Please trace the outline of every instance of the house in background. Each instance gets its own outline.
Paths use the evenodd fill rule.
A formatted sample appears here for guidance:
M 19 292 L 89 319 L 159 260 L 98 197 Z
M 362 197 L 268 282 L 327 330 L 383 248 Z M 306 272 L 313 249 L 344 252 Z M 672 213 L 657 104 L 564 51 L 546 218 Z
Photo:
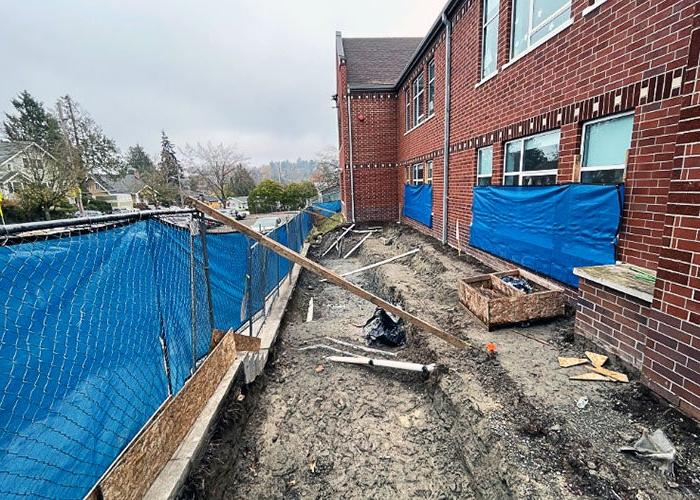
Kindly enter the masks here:
M 231 197 L 227 199 L 227 208 L 233 209 L 241 212 L 246 211 L 244 212 L 249 212 L 248 201 L 248 197 Z
M 423 39 L 336 37 L 336 70 L 342 210 L 352 222 L 399 221 L 497 267 L 532 267 L 549 277 L 567 270 L 567 294 L 577 303 L 576 332 L 640 370 L 643 383 L 690 415 L 700 419 L 700 84 L 700 1 L 551 0 L 533 8 L 533 0 L 449 0 Z M 566 254 L 589 255 L 596 238 L 561 239 L 556 223 L 571 229 L 600 227 L 600 213 L 617 219 L 601 240 L 606 244 L 605 269 L 592 271 L 591 264 L 553 267 L 554 258 Z M 554 192 L 616 193 L 598 213 L 580 214 L 573 198 L 544 218 L 542 206 L 527 211 L 519 200 L 538 196 L 553 205 Z M 517 218 L 519 231 L 500 234 L 501 220 Z
M 20 142 L 0 141 L 0 190 L 5 198 L 10 199 L 14 198 L 17 191 L 23 183 L 30 180 L 27 167 L 29 161 L 56 161 L 53 156 L 35 143 L 31 142 Z
M 110 204 L 113 210 L 131 210 L 140 204 L 150 204 L 157 193 L 148 185 L 135 174 L 128 174 L 120 178 L 114 179 L 101 175 L 93 175 L 89 178 L 87 188 L 88 193 L 97 200 L 106 202 Z
M 317 187 L 318 193 L 318 201 L 322 202 L 340 201 L 340 185 L 338 184 L 333 186 L 329 186 L 321 189 Z

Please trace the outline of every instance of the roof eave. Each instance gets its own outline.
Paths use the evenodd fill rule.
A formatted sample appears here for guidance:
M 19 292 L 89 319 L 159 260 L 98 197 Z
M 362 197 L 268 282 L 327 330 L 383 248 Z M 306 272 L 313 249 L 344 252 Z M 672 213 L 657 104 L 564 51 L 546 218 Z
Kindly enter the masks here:
M 398 87 L 394 84 L 349 84 L 348 87 L 350 91 L 356 91 L 371 92 L 373 91 L 380 92 L 394 91 Z

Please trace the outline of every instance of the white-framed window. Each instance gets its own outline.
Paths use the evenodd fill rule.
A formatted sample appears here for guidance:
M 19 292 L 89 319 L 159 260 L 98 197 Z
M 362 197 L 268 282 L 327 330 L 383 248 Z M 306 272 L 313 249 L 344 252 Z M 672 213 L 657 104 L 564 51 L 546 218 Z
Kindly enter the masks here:
M 631 146 L 634 117 L 633 113 L 626 113 L 594 120 L 584 123 L 581 157 L 581 183 L 615 184 L 624 182 L 628 151 Z
M 482 37 L 481 79 L 483 80 L 491 76 L 497 72 L 498 29 L 499 19 L 499 0 L 483 0 Z
M 418 185 L 424 183 L 424 163 L 413 164 L 413 168 L 412 185 Z
M 407 133 L 412 128 L 411 113 L 411 97 L 409 89 L 406 89 L 405 94 L 405 129 Z
M 545 37 L 571 18 L 571 0 L 513 0 L 513 17 L 511 41 L 511 58 L 514 58 Z
M 425 183 L 428 184 L 432 185 L 433 181 L 433 161 L 431 160 L 427 162 L 426 166 L 426 170 Z
M 481 148 L 477 151 L 477 186 L 487 186 L 491 185 L 492 181 L 493 155 L 493 149 L 492 145 L 487 147 Z
M 513 186 L 539 186 L 556 184 L 558 168 L 560 135 L 560 130 L 523 138 L 506 143 L 505 151 L 503 184 Z
M 435 61 L 433 58 L 428 65 L 428 115 L 432 116 L 435 112 Z
M 412 86 L 412 93 L 413 101 L 412 105 L 413 111 L 413 127 L 416 127 L 424 121 L 425 117 L 425 98 L 424 100 L 425 88 L 424 75 L 422 74 L 414 80 Z

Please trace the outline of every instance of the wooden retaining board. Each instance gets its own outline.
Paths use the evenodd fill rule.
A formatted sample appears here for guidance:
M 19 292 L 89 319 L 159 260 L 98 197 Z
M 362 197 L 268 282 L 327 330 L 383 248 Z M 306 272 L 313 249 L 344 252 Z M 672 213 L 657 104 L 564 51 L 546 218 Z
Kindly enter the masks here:
M 512 270 L 503 272 L 466 278 L 459 281 L 459 294 L 460 302 L 484 323 L 490 331 L 494 326 L 500 326 L 534 320 L 550 318 L 563 315 L 565 311 L 565 298 L 563 289 L 533 274 L 523 270 Z M 535 288 L 534 293 L 528 294 L 505 283 L 500 279 L 505 276 L 522 277 L 531 283 Z

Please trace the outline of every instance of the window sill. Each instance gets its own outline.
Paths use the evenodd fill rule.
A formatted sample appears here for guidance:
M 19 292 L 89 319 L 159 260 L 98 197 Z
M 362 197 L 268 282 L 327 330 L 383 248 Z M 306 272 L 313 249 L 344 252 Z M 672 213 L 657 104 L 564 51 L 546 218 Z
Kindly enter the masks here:
M 495 71 L 495 72 L 487 76 L 477 83 L 474 88 L 478 88 L 492 79 L 499 74 L 498 70 Z
M 608 1 L 606 0 L 599 0 L 594 3 L 594 4 L 587 7 L 583 10 L 582 15 L 584 17 L 595 11 L 602 5 Z
M 550 33 L 545 37 L 529 47 L 523 52 L 519 54 L 501 67 L 502 70 L 504 70 L 511 66 L 553 38 L 571 26 L 574 22 L 573 18 L 571 18 L 556 29 Z
M 435 113 L 434 113 L 424 120 L 419 124 L 404 133 L 404 136 L 406 136 L 431 120 L 435 117 Z

